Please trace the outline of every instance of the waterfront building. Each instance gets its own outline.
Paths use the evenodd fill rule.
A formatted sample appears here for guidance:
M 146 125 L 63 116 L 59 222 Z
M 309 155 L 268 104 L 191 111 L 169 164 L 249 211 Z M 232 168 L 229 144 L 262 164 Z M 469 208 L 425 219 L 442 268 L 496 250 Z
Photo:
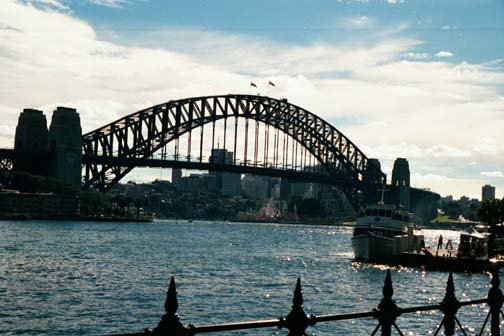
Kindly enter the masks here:
M 482 201 L 493 200 L 495 199 L 495 187 L 490 185 L 484 185 L 482 188 Z
M 0 190 L 0 216 L 12 216 L 21 215 L 33 218 L 47 219 L 54 218 L 69 218 L 79 216 L 79 198 L 75 195 L 59 195 L 52 193 L 23 193 L 13 190 L 5 190 Z

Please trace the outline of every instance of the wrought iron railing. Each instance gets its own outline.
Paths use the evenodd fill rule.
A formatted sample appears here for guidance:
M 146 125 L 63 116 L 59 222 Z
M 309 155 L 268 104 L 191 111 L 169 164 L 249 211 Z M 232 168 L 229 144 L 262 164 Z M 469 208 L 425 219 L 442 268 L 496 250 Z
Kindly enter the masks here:
M 482 336 L 490 319 L 490 336 L 500 335 L 500 317 L 504 317 L 501 309 L 504 302 L 504 296 L 500 288 L 500 282 L 497 269 L 492 274 L 491 286 L 486 298 L 461 302 L 456 297 L 452 274 L 449 274 L 444 298 L 439 304 L 399 308 L 393 299 L 393 289 L 390 271 L 388 269 L 383 288 L 383 297 L 375 310 L 365 312 L 342 314 L 332 314 L 316 316 L 312 314 L 306 315 L 303 306 L 303 298 L 300 279 L 298 278 L 294 292 L 292 309 L 286 317 L 263 320 L 196 326 L 191 324 L 187 325 L 182 324 L 177 314 L 178 304 L 175 282 L 173 276 L 170 282 L 165 303 L 165 313 L 156 328 L 146 329 L 142 332 L 114 335 L 118 336 L 137 336 L 144 335 L 159 336 L 163 335 L 174 336 L 184 336 L 208 333 L 276 327 L 280 329 L 284 328 L 288 330 L 288 336 L 303 336 L 308 327 L 321 323 L 366 318 L 375 318 L 378 322 L 371 335 L 375 335 L 379 330 L 382 336 L 391 335 L 394 329 L 400 335 L 404 335 L 397 323 L 397 318 L 404 314 L 431 311 L 441 311 L 443 315 L 442 319 L 434 334 L 438 335 L 444 326 L 444 335 L 454 335 L 457 327 L 463 335 L 467 334 L 457 316 L 458 309 L 465 306 L 488 304 L 489 311 L 478 334 Z

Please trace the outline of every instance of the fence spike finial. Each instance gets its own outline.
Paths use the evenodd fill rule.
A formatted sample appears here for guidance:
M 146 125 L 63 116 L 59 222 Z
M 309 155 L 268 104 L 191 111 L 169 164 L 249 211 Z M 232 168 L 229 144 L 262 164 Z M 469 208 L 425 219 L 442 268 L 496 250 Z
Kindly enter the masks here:
M 302 292 L 301 281 L 299 277 L 298 276 L 296 286 L 294 291 L 293 300 L 293 304 L 292 308 L 303 308 L 303 297 Z
M 177 314 L 178 307 L 178 303 L 176 287 L 174 278 L 172 275 L 170 282 L 167 292 L 167 296 L 165 302 L 165 313 L 162 318 L 158 325 L 152 332 L 153 335 L 166 335 L 181 336 L 190 335 L 190 328 L 187 328 L 182 325 Z
M 293 296 L 291 312 L 287 316 L 283 321 L 284 325 L 289 331 L 288 336 L 300 336 L 304 335 L 306 330 L 308 326 L 313 324 L 315 317 L 308 317 L 304 311 L 303 306 L 303 297 L 302 292 L 301 281 L 298 277 L 297 281 Z
M 441 303 L 440 310 L 443 312 L 444 316 L 443 322 L 445 331 L 444 330 L 445 335 L 454 335 L 455 331 L 455 324 L 457 320 L 456 315 L 458 311 L 461 306 L 458 300 L 455 295 L 455 290 L 452 272 L 450 272 L 447 283 L 445 295 Z
M 392 284 L 390 268 L 387 272 L 386 277 L 384 282 L 383 293 L 384 298 L 391 300 L 393 295 L 393 288 Z
M 171 315 L 176 314 L 176 313 L 178 309 L 178 302 L 176 288 L 175 280 L 173 275 L 170 280 L 169 289 L 168 287 L 167 296 L 165 302 L 165 310 L 167 314 Z
M 395 323 L 396 319 L 400 314 L 399 311 L 399 307 L 394 303 L 396 302 L 392 299 L 393 293 L 393 288 L 392 284 L 391 273 L 388 269 L 386 275 L 382 292 L 383 293 L 383 297 L 378 306 L 375 310 L 376 313 L 375 318 L 377 318 L 379 322 L 377 329 L 381 325 L 381 336 L 391 335 L 392 326 L 398 328 Z

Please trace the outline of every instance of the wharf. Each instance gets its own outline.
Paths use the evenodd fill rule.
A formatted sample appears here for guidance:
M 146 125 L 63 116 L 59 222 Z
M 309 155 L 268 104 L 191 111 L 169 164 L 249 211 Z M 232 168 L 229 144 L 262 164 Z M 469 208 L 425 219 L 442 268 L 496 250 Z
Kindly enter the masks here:
M 412 267 L 421 267 L 430 270 L 460 272 L 472 273 L 491 272 L 504 266 L 504 259 L 491 259 L 484 257 L 457 257 L 457 250 L 453 250 L 429 248 L 425 248 L 420 253 L 412 252 L 405 252 L 392 260 L 390 264 L 399 266 Z

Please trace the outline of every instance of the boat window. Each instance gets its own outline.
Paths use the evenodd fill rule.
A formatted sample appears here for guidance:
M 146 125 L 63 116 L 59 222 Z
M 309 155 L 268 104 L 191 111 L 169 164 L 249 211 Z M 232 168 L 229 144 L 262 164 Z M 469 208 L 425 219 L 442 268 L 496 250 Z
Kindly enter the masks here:
M 359 213 L 359 217 L 364 217 L 365 215 L 366 214 L 362 211 L 360 212 Z
M 387 217 L 391 217 L 392 211 L 390 210 L 386 210 L 385 216 Z
M 379 215 L 380 217 L 384 217 L 385 215 L 385 210 L 383 209 L 379 209 Z
M 378 210 L 376 209 L 372 209 L 372 216 L 378 216 Z
M 366 216 L 371 216 L 371 211 L 372 210 L 368 209 L 366 211 Z

